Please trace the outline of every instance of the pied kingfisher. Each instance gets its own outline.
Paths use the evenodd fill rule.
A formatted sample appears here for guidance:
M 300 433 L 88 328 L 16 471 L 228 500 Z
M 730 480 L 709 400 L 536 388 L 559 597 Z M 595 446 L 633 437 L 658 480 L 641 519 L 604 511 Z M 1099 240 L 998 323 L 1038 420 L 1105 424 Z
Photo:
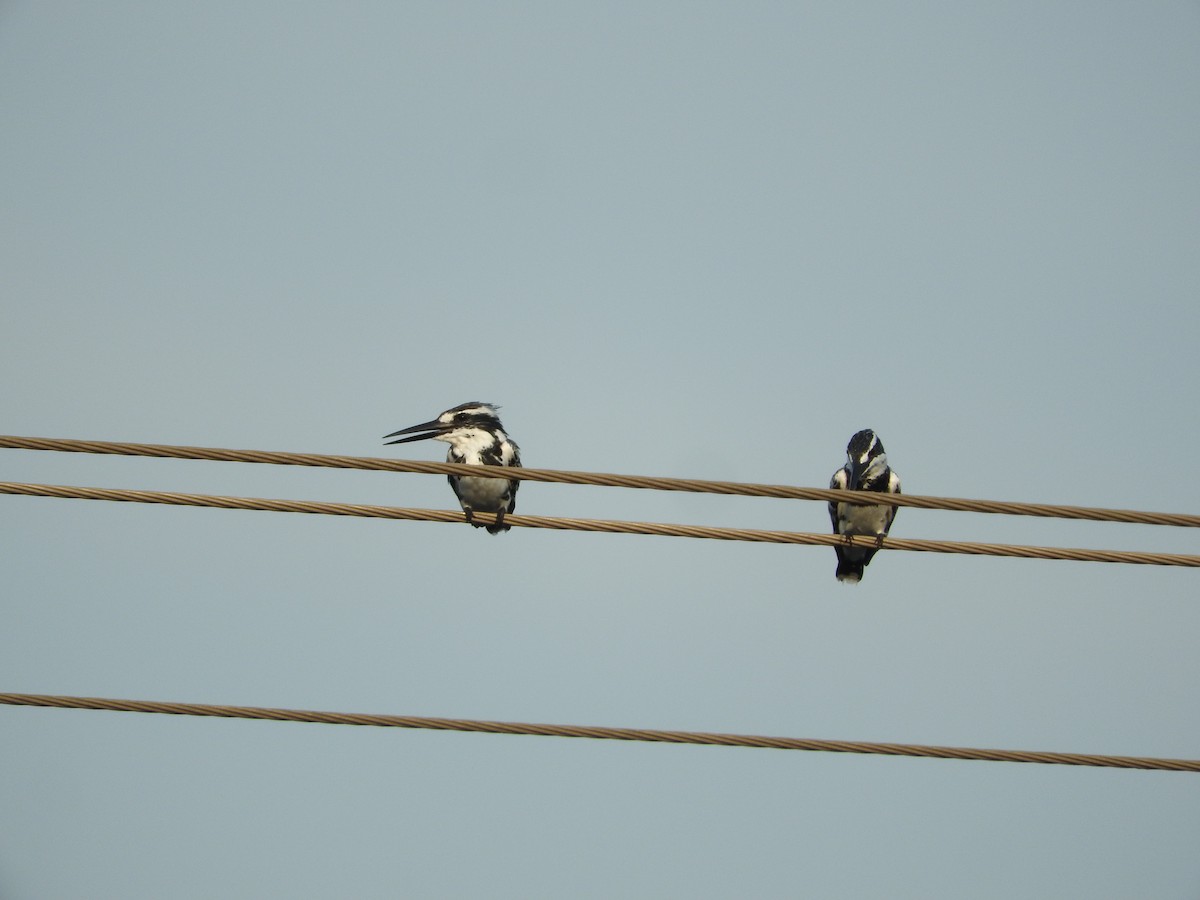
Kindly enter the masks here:
M 519 446 L 506 435 L 497 413 L 497 407 L 488 403 L 469 402 L 445 411 L 431 421 L 399 430 L 385 436 L 385 440 L 400 435 L 413 435 L 386 443 L 396 444 L 432 438 L 450 444 L 446 462 L 508 467 L 520 467 Z M 474 521 L 474 511 L 492 512 L 496 514 L 496 523 L 485 525 L 490 534 L 508 531 L 510 527 L 504 523 L 504 514 L 514 512 L 519 481 L 496 478 L 451 475 L 447 477 L 465 513 L 466 521 L 477 528 L 485 526 Z
M 900 478 L 890 469 L 883 445 L 872 429 L 856 432 L 847 445 L 847 464 L 833 474 L 830 484 L 831 489 L 849 489 L 894 494 L 901 493 Z M 875 536 L 881 545 L 883 536 L 887 534 L 895 518 L 897 507 L 888 505 L 873 506 L 830 502 L 829 507 L 834 533 L 841 535 L 862 535 Z M 838 561 L 836 576 L 839 581 L 853 583 L 860 582 L 865 568 L 879 548 L 848 546 L 835 546 Z

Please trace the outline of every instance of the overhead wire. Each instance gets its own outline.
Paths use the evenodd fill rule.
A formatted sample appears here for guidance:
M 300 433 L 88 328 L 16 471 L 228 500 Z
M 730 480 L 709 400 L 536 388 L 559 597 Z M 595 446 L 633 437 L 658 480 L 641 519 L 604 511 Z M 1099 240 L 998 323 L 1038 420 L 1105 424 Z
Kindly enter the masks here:
M 1189 567 L 1200 567 L 1200 555 L 941 541 L 887 537 L 849 536 L 692 525 L 505 514 L 504 522 L 512 526 L 556 530 L 664 536 L 803 545 L 834 546 L 854 545 L 881 549 L 991 556 Z M 461 511 L 421 509 L 336 502 L 257 498 L 156 491 L 9 482 L 0 482 L 0 494 L 233 509 L 316 514 L 465 524 Z M 493 524 L 495 514 L 478 512 L 473 515 L 478 524 Z
M 41 450 L 473 476 L 562 483 L 807 500 L 845 502 L 860 497 L 865 504 L 1188 527 L 1200 527 L 1200 515 L 873 493 L 787 486 L 520 468 L 481 467 L 418 461 L 281 452 L 6 436 L 0 436 L 0 448 Z M 1200 760 L 1170 759 L 770 737 L 747 735 L 322 712 L 300 710 L 9 693 L 0 695 L 0 704 L 447 730 L 801 750 L 1180 771 L 1200 771 Z M 826 546 L 852 545 L 908 551 L 1192 567 L 1200 567 L 1200 555 L 1101 550 L 822 534 L 704 526 L 507 514 L 503 521 L 517 527 Z M 0 494 L 426 521 L 464 524 L 461 512 L 319 501 L 305 501 L 0 481 Z M 492 524 L 494 515 L 476 512 L 477 524 Z
M 1200 760 L 938 746 L 912 744 L 826 740 L 735 734 L 595 726 L 563 725 L 391 715 L 344 713 L 290 709 L 15 693 L 0 693 L 0 705 L 83 709 L 277 721 L 519 735 L 551 736 L 695 745 L 830 752 L 1002 762 L 1031 763 L 1200 773 Z
M 862 503 L 926 509 L 1183 527 L 1200 527 L 1200 515 L 1033 503 L 838 490 L 822 488 L 544 469 L 485 467 L 460 464 L 395 459 L 154 444 L 0 435 L 0 448 L 253 463 L 498 478 L 556 483 L 833 502 L 852 502 L 861 497 Z

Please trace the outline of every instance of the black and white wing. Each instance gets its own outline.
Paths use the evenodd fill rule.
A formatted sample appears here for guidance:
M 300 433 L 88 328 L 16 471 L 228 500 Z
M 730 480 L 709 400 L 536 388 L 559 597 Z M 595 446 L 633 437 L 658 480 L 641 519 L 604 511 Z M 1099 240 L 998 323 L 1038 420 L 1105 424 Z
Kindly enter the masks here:
M 510 499 L 506 512 L 511 513 L 515 511 L 516 495 L 521 482 L 518 480 L 510 480 Z M 508 463 L 508 467 L 522 467 L 520 456 L 520 451 L 518 445 L 510 441 L 509 443 L 512 449 L 511 459 Z
M 890 494 L 902 494 L 900 478 L 894 471 L 889 469 L 889 475 L 886 492 Z M 899 507 L 895 506 L 890 506 L 890 512 L 887 523 L 883 532 L 885 535 L 889 532 L 891 527 L 895 520 Z
M 845 466 L 835 472 L 832 477 L 829 485 L 830 489 L 839 490 L 843 490 L 847 489 L 848 481 L 848 473 Z M 828 505 L 834 535 L 840 533 L 838 519 L 837 504 L 831 501 Z

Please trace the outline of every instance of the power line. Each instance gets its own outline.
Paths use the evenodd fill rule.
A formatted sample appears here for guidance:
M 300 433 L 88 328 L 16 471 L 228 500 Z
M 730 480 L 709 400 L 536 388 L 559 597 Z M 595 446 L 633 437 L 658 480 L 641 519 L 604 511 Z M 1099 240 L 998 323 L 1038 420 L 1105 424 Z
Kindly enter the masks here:
M 1200 528 L 1200 515 L 1031 503 L 939 497 L 904 494 L 899 495 L 762 484 L 543 469 L 483 467 L 458 464 L 366 457 L 341 456 L 275 451 L 264 451 L 0 435 L 0 448 L 255 463 L 447 475 L 451 474 L 557 483 L 834 502 L 845 502 L 861 496 L 863 503 L 927 509 Z
M 941 541 L 887 537 L 881 538 L 705 526 L 507 514 L 504 522 L 515 527 L 757 542 L 825 546 L 853 544 L 886 549 L 990 556 L 1190 567 L 1200 567 L 1200 555 Z M 239 497 L 141 490 L 0 482 L 0 493 L 66 499 L 102 500 L 227 509 L 271 511 L 465 524 L 462 512 L 331 502 Z M 475 521 L 485 524 L 494 522 L 494 514 L 475 512 Z
M 0 693 L 0 705 L 85 709 L 212 717 L 503 734 L 547 736 L 753 748 L 814 751 L 986 761 L 1052 764 L 1131 769 L 1200 772 L 1200 760 L 935 746 L 910 744 L 825 740 L 716 733 L 591 726 L 577 726 L 388 715 L 342 713 L 287 709 L 14 693 Z

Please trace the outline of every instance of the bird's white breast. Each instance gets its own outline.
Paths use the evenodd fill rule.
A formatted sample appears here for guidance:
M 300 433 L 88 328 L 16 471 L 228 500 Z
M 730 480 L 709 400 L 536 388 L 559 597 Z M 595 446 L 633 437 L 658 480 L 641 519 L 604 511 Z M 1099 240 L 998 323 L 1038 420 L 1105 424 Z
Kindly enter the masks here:
M 475 510 L 495 512 L 507 504 L 510 496 L 511 484 L 507 479 L 489 478 L 460 477 L 456 479 L 456 491 L 461 501 Z
M 893 516 L 894 507 L 886 506 L 860 506 L 842 503 L 838 505 L 839 533 L 857 535 L 879 535 L 885 533 Z

